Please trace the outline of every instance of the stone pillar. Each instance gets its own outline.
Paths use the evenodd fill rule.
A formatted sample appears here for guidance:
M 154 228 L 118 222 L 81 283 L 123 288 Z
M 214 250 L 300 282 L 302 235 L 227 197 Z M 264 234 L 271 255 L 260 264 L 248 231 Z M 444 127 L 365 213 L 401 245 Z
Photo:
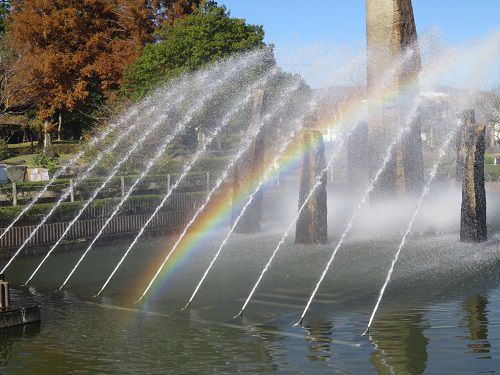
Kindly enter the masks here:
M 327 174 L 323 173 L 326 166 L 326 162 L 324 154 L 324 144 L 321 132 L 316 130 L 304 130 L 302 137 L 305 151 L 303 156 L 299 195 L 299 210 L 303 203 L 316 183 L 317 178 L 322 174 L 321 179 L 321 184 L 315 191 L 302 211 L 296 224 L 296 237 L 295 242 L 302 244 L 324 244 L 328 242 L 327 223 Z
M 462 192 L 461 218 L 460 239 L 461 242 L 483 242 L 487 240 L 486 205 L 486 198 L 484 172 L 485 130 L 485 125 L 481 124 L 469 124 L 464 126 L 464 133 L 465 139 L 463 143 L 463 148 L 466 154 L 463 173 Z
M 401 147 L 402 165 L 404 172 L 404 187 L 407 193 L 413 193 L 420 194 L 424 185 L 424 166 L 422 150 L 422 141 L 421 130 L 422 116 L 421 111 L 417 109 L 415 115 L 409 114 L 405 117 L 412 116 L 408 124 L 402 125 L 411 127 L 403 138 Z
M 347 166 L 348 188 L 350 192 L 358 192 L 365 188 L 368 182 L 368 167 L 369 161 L 368 154 L 369 150 L 368 133 L 368 124 L 363 121 L 359 121 L 353 129 L 346 143 L 347 153 Z
M 265 154 L 265 129 L 258 129 L 261 124 L 261 116 L 264 97 L 264 90 L 254 90 L 249 125 L 247 129 L 242 143 L 246 142 L 248 137 L 252 134 L 258 133 L 254 140 L 241 160 L 236 166 L 234 171 L 233 192 L 232 223 L 238 217 L 249 196 L 248 194 L 253 191 L 262 174 Z M 255 194 L 251 203 L 246 210 L 235 229 L 236 233 L 254 233 L 261 230 L 262 208 L 262 189 Z
M 368 95 L 370 101 L 369 146 L 370 174 L 372 178 L 380 167 L 390 144 L 398 132 L 398 127 L 411 125 L 411 129 L 402 140 L 401 144 L 394 148 L 394 152 L 379 180 L 372 195 L 392 196 L 399 191 L 419 191 L 423 184 L 423 164 L 420 121 L 411 120 L 419 93 L 418 84 L 418 75 L 421 69 L 421 64 L 415 24 L 411 0 L 366 0 L 367 64 Z M 393 100 L 387 101 L 388 93 Z
M 465 165 L 467 154 L 467 149 L 465 144 L 467 137 L 467 129 L 471 127 L 475 122 L 475 114 L 474 110 L 467 110 L 462 113 L 459 117 L 457 121 L 459 121 L 457 134 L 456 139 L 456 181 L 458 182 L 462 181 L 464 175 Z

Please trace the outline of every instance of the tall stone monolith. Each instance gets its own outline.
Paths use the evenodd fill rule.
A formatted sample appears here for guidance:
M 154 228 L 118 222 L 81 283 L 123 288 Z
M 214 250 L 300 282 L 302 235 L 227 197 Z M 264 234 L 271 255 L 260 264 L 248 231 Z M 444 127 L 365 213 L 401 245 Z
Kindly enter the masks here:
M 463 179 L 467 154 L 466 142 L 468 130 L 470 128 L 475 124 L 475 114 L 474 110 L 465 110 L 458 118 L 458 129 L 456 137 L 456 181 L 460 183 Z
M 249 123 L 244 139 L 242 139 L 242 143 L 246 142 L 249 136 L 258 132 L 258 135 L 254 139 L 244 156 L 236 166 L 234 171 L 233 188 L 233 199 L 232 224 L 240 213 L 249 196 L 248 194 L 252 192 L 261 175 L 264 162 L 265 152 L 265 128 L 258 129 L 261 124 L 261 116 L 264 97 L 264 90 L 254 90 Z M 262 189 L 255 194 L 252 201 L 239 221 L 235 229 L 236 233 L 254 233 L 261 230 L 262 208 Z
M 310 198 L 300 215 L 296 224 L 296 235 L 295 242 L 302 244 L 324 244 L 328 242 L 327 223 L 327 176 L 324 172 L 326 166 L 326 162 L 324 153 L 325 149 L 321 131 L 306 128 L 303 132 L 301 141 L 303 142 L 304 150 L 301 173 L 298 205 L 299 209 L 303 204 L 318 180 L 320 177 L 320 184 Z
M 460 239 L 461 242 L 482 242 L 487 240 L 486 203 L 485 181 L 484 170 L 485 136 L 486 128 L 485 124 L 465 124 L 463 134 L 464 137 L 463 148 L 465 155 L 465 159 L 463 171 L 461 216 Z
M 370 108 L 369 135 L 370 175 L 373 177 L 380 167 L 390 144 L 398 132 L 399 127 L 410 127 L 401 141 L 395 148 L 384 171 L 380 176 L 373 195 L 393 195 L 400 191 L 419 191 L 423 185 L 423 164 L 421 134 L 421 125 L 418 116 L 414 116 L 417 99 L 419 94 L 418 75 L 421 69 L 421 64 L 415 24 L 411 0 L 366 0 L 367 60 L 367 77 Z
M 368 182 L 368 167 L 369 163 L 368 154 L 368 147 L 369 143 L 368 138 L 368 124 L 364 121 L 359 121 L 354 127 L 346 142 L 347 154 L 347 166 L 348 188 L 350 192 L 358 192 L 365 189 Z

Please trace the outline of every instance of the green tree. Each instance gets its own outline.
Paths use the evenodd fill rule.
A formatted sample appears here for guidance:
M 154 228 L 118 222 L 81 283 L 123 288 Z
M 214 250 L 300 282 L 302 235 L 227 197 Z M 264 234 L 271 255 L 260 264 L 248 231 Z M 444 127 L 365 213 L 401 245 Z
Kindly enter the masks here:
M 264 32 L 262 26 L 250 25 L 243 19 L 231 18 L 229 13 L 224 6 L 219 6 L 214 2 L 208 1 L 190 15 L 166 24 L 158 34 L 159 42 L 146 45 L 137 61 L 125 69 L 123 89 L 126 96 L 136 99 L 141 97 L 160 84 L 183 73 L 195 70 L 209 63 L 228 56 L 234 53 L 247 51 L 259 47 L 264 47 Z
M 8 0 L 0 0 L 0 35 L 4 34 L 6 30 L 6 21 L 8 16 L 10 12 L 10 1 Z

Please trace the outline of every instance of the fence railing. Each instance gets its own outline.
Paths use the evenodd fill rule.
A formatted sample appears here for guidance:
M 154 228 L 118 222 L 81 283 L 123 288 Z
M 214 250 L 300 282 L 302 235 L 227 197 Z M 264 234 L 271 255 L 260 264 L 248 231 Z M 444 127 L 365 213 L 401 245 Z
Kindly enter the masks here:
M 65 192 L 68 192 L 68 201 L 83 200 L 91 196 L 92 192 L 103 182 L 104 178 L 91 178 L 77 184 L 75 179 L 64 179 L 56 180 L 42 197 L 44 201 L 55 199 Z M 4 202 L 9 202 L 12 206 L 16 206 L 24 201 L 29 201 L 40 191 L 44 188 L 48 181 L 42 182 L 28 182 L 0 184 L 0 194 Z M 194 172 L 187 175 L 185 179 L 179 184 L 177 192 L 204 192 L 208 191 L 219 176 L 219 172 Z M 151 194 L 152 191 L 157 193 L 168 192 L 179 176 L 178 172 L 173 174 L 147 176 L 134 190 L 133 195 Z M 97 198 L 106 198 L 123 197 L 128 189 L 128 187 L 134 183 L 138 176 L 124 176 L 114 178 L 100 193 Z
M 173 195 L 166 210 L 158 212 L 147 227 L 145 231 L 158 230 L 167 233 L 174 232 L 187 222 L 199 203 L 199 199 L 183 194 Z M 85 240 L 95 237 L 106 221 L 109 208 L 105 206 L 93 207 L 94 212 L 87 213 L 87 217 L 99 217 L 76 221 L 65 237 L 63 243 Z M 104 231 L 102 238 L 113 236 L 137 233 L 150 217 L 150 213 L 143 213 L 134 215 L 118 216 L 114 217 Z M 69 222 L 57 222 L 58 223 L 43 224 L 27 245 L 32 246 L 54 244 L 68 227 Z M 0 249 L 10 249 L 18 247 L 26 240 L 35 229 L 36 225 L 13 227 L 0 240 Z

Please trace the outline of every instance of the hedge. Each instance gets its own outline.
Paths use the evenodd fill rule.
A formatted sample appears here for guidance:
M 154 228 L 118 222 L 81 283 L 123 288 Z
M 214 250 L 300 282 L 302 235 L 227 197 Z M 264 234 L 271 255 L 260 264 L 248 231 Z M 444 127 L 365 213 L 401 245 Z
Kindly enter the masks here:
M 148 175 L 144 177 L 134 190 L 134 194 L 157 194 L 166 193 L 168 188 L 168 174 L 162 174 L 160 175 Z M 175 192 L 181 193 L 201 192 L 206 190 L 206 172 L 192 172 L 187 175 L 179 185 Z M 90 177 L 81 182 L 76 184 L 74 195 L 77 200 L 88 199 L 93 193 L 102 183 L 106 179 L 101 177 Z M 31 199 L 31 193 L 42 191 L 49 181 L 35 181 L 33 182 L 26 182 L 16 183 L 18 195 L 18 200 L 23 200 L 23 194 L 27 199 Z M 98 194 L 98 198 L 109 198 L 119 196 L 121 191 L 121 177 L 118 176 L 113 178 Z M 48 190 L 59 196 L 69 188 L 70 179 L 57 179 Z M 130 176 L 123 176 L 126 190 L 138 179 L 139 175 L 132 175 Z M 12 192 L 12 185 L 10 184 L 0 184 L 0 193 L 10 197 Z M 170 173 L 170 187 L 180 178 L 180 173 Z M 216 172 L 210 172 L 210 182 L 213 184 L 215 180 L 219 177 L 220 173 Z

